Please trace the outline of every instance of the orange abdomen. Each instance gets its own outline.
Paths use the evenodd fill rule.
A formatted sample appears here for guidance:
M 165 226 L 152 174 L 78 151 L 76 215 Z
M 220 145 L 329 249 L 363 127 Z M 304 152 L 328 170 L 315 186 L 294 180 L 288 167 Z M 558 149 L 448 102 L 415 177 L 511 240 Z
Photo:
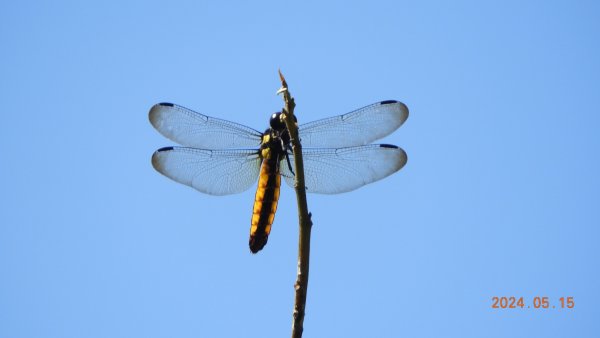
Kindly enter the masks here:
M 251 222 L 249 245 L 252 253 L 257 253 L 266 245 L 268 238 L 274 219 L 277 208 L 280 191 L 281 179 L 278 169 L 278 160 L 276 155 L 275 158 L 265 158 L 262 163 L 258 183 Z

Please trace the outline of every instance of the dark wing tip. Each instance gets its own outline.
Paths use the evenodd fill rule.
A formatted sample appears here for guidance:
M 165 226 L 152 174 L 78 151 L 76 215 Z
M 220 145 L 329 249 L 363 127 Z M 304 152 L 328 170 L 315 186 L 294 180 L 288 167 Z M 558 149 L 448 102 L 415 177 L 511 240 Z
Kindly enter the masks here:
M 156 151 L 156 152 L 160 152 L 169 151 L 173 150 L 174 148 L 173 146 L 169 146 L 167 147 L 163 147 L 157 150 Z
M 378 103 L 381 105 L 398 104 L 400 107 L 400 109 L 404 110 L 406 113 L 407 116 L 409 111 L 407 106 L 403 103 L 399 101 L 395 100 L 385 100 Z
M 377 144 L 382 148 L 393 149 L 394 153 L 395 153 L 399 156 L 398 159 L 399 162 L 397 162 L 398 166 L 396 170 L 396 171 L 399 170 L 405 166 L 407 162 L 408 158 L 408 157 L 405 151 L 401 148 L 395 145 L 387 144 Z
M 152 106 L 149 112 L 149 118 L 152 124 L 156 127 L 157 120 L 161 118 L 159 117 L 163 112 L 162 106 L 163 107 L 174 107 L 174 103 L 170 103 L 162 102 L 163 103 L 158 103 Z
M 399 101 L 395 100 L 385 100 L 380 102 L 380 105 L 385 105 L 396 104 L 398 107 L 403 117 L 402 119 L 402 123 L 401 124 L 407 119 L 409 114 L 409 110 L 407 106 L 403 103 Z
M 387 148 L 398 149 L 399 147 L 394 145 L 388 144 L 380 144 L 379 146 L 383 148 Z

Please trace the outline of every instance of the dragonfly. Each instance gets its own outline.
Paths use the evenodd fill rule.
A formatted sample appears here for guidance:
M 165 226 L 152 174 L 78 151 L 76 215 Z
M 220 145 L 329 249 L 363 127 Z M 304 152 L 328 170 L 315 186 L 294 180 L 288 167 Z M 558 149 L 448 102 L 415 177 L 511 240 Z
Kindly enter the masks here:
M 274 220 L 280 194 L 281 178 L 292 188 L 295 183 L 294 165 L 289 132 L 279 111 L 271 115 L 268 128 L 263 133 L 238 123 L 205 115 L 172 103 L 159 103 L 150 108 L 149 120 L 156 130 L 169 139 L 181 145 L 164 147 L 155 151 L 152 156 L 152 165 L 158 172 L 171 179 L 206 194 L 219 196 L 240 193 L 247 190 L 258 180 L 251 220 L 249 245 L 251 253 L 257 253 L 266 245 Z M 400 170 L 407 162 L 407 154 L 402 148 L 389 144 L 371 144 L 398 129 L 408 119 L 408 107 L 395 99 L 375 103 L 347 113 L 298 125 L 304 165 L 306 191 L 310 193 L 327 194 L 345 193 L 382 179 Z

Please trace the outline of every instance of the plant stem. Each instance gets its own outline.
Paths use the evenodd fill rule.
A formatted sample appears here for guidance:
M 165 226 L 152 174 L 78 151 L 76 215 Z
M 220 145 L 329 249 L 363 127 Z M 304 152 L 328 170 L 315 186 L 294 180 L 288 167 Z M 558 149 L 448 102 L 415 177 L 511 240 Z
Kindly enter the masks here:
M 295 283 L 295 301 L 293 313 L 292 334 L 292 338 L 301 338 L 303 331 L 303 324 L 305 313 L 309 272 L 310 244 L 310 240 L 312 224 L 311 215 L 308 210 L 304 177 L 304 168 L 300 140 L 298 136 L 298 128 L 294 118 L 294 114 L 295 102 L 288 89 L 285 79 L 279 70 L 282 86 L 279 92 L 283 94 L 284 104 L 283 112 L 286 125 L 290 134 L 295 166 L 295 186 L 299 216 L 299 238 L 297 279 Z

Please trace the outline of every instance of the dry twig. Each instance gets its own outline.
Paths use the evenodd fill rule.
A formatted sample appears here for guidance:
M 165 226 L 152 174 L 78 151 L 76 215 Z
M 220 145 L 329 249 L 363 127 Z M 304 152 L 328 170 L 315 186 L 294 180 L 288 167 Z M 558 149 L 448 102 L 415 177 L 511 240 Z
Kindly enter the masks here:
M 282 111 L 287 128 L 290 134 L 295 166 L 295 186 L 299 216 L 299 238 L 298 261 L 297 279 L 295 285 L 295 301 L 293 314 L 292 333 L 292 338 L 299 338 L 302 336 L 306 302 L 309 272 L 310 242 L 311 228 L 312 226 L 311 215 L 308 210 L 304 177 L 304 170 L 300 140 L 298 136 L 298 128 L 294 116 L 295 103 L 293 98 L 290 93 L 285 79 L 280 70 L 279 72 L 282 86 L 278 93 L 282 94 L 284 101 L 284 107 Z

